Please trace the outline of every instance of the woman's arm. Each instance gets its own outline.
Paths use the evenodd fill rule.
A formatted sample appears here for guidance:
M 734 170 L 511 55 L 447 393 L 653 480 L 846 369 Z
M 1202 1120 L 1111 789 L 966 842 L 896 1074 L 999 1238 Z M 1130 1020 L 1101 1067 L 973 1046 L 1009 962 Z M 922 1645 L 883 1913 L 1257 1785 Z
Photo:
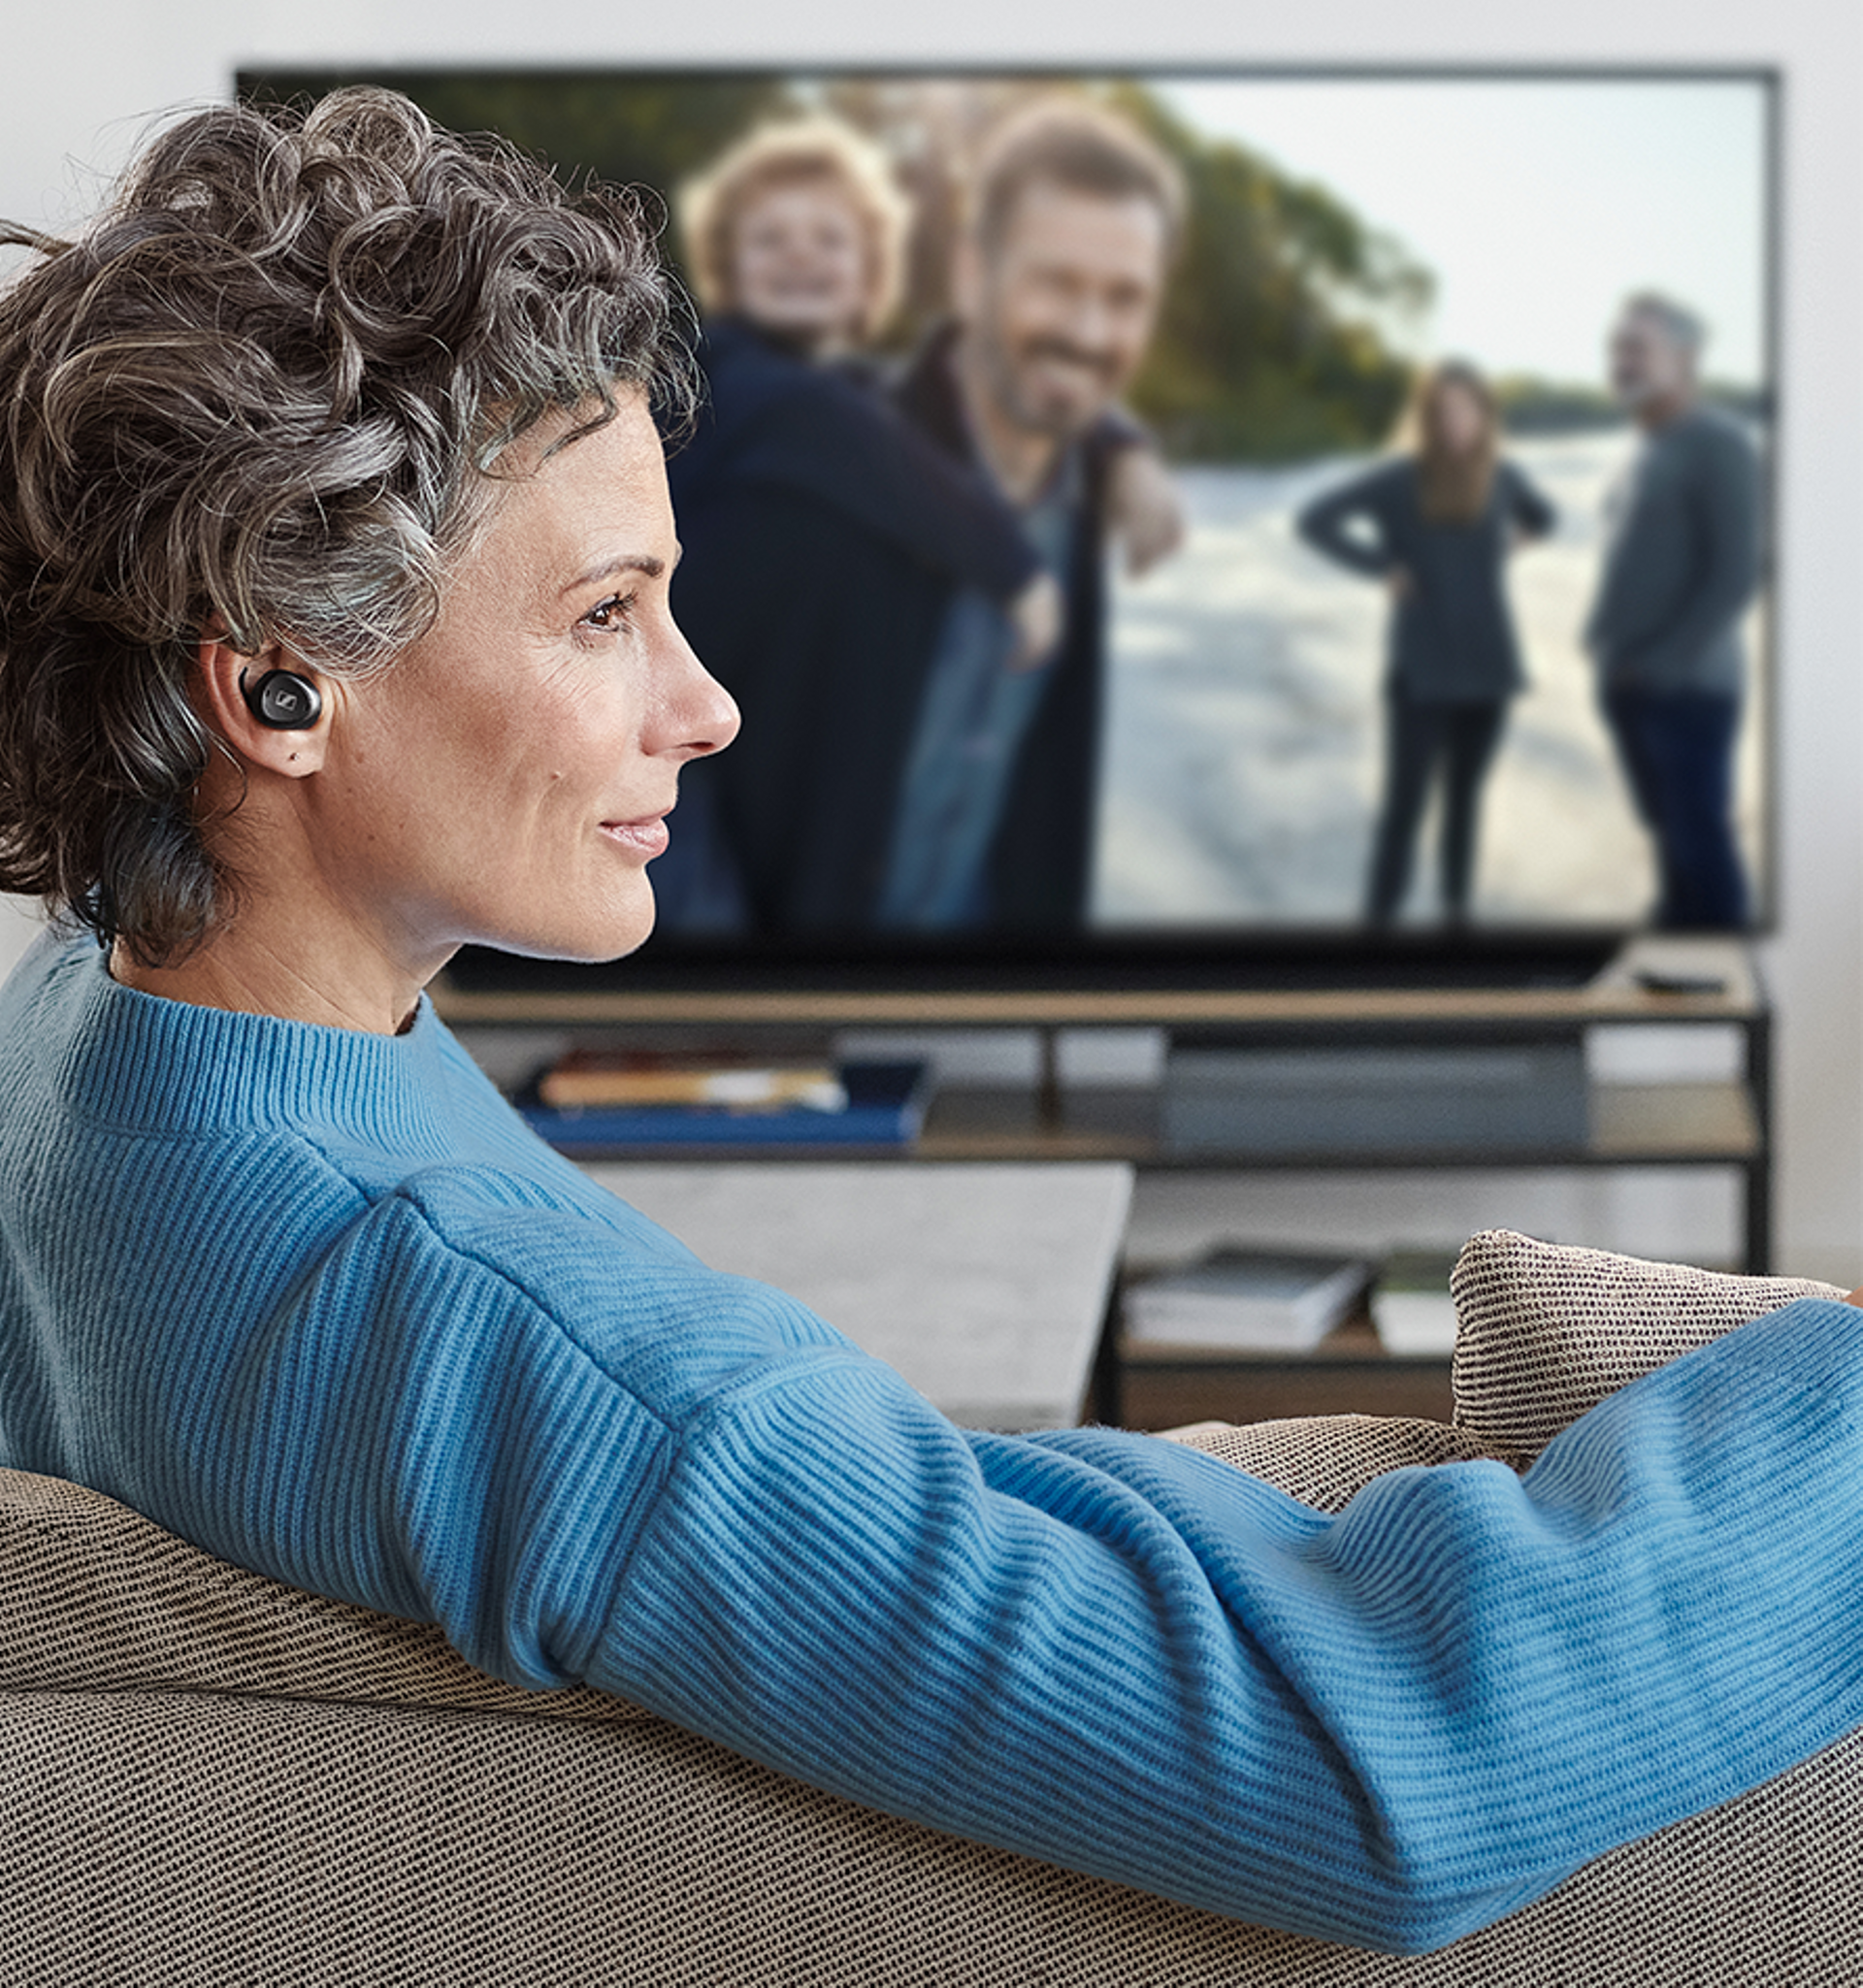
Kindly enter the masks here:
M 438 1624 L 473 1664 L 534 1689 L 583 1679 L 800 1778 L 890 1812 L 1240 1918 L 1398 1950 L 1435 1945 L 1519 1907 L 1601 1851 L 1748 1789 L 1863 1721 L 1863 1312 L 1836 1302 L 1797 1303 L 1632 1385 L 1554 1440 L 1524 1481 L 1498 1463 L 1393 1472 L 1329 1517 L 1207 1455 L 1150 1438 L 1092 1428 L 1021 1439 L 957 1429 L 898 1377 L 774 1289 L 713 1274 L 648 1223 L 571 1179 L 558 1195 L 537 1171 L 433 1165 L 377 1198 L 324 1181 L 315 1222 L 299 1211 L 323 1173 L 304 1158 L 291 1207 L 316 1251 L 255 1318 L 246 1283 L 170 1331 L 137 1336 L 136 1385 L 85 1399 L 92 1453 L 134 1460 L 134 1483 L 100 1484 L 221 1556 L 309 1589 Z M 217 1162 L 227 1186 L 256 1178 L 244 1145 Z M 205 1205 L 257 1207 L 250 1185 Z
M 596 1659 L 612 1690 L 665 1689 L 664 1711 L 790 1773 L 897 1813 L 1250 1920 L 1401 1950 L 1432 1947 L 1518 1907 L 1600 1852 L 1753 1786 L 1863 1720 L 1857 1417 L 1863 1331 L 1848 1307 L 1794 1308 L 1619 1396 L 1553 1445 L 1524 1483 L 1499 1464 L 1394 1473 L 1330 1520 L 1236 1473 L 1107 1431 L 1025 1440 L 955 1435 L 885 1378 L 854 1368 L 760 1389 L 679 1452 Z
M 1394 570 L 1402 572 L 1391 544 L 1390 501 L 1392 466 L 1388 466 L 1343 484 L 1307 505 L 1296 514 L 1295 530 L 1309 545 L 1336 563 L 1367 577 L 1390 580 Z
M 1503 480 L 1503 500 L 1506 514 L 1517 543 L 1551 535 L 1557 525 L 1557 511 L 1549 499 L 1514 464 L 1504 462 L 1497 467 Z
M 195 1483 L 250 1483 L 256 1510 L 281 1482 L 326 1487 L 296 1507 L 303 1532 L 278 1578 L 435 1620 L 474 1664 L 534 1686 L 584 1679 L 809 1782 L 922 1822 L 1248 1920 L 1401 1950 L 1436 1945 L 1517 1907 L 1602 1851 L 1752 1787 L 1863 1721 L 1863 1314 L 1838 1303 L 1799 1303 L 1634 1384 L 1554 1441 L 1524 1481 L 1497 1463 L 1395 1472 L 1331 1518 L 1212 1458 L 1153 1439 L 1095 1429 L 1016 1439 L 961 1430 L 790 1299 L 671 1256 L 648 1258 L 533 1208 L 460 1228 L 437 1188 L 371 1215 L 370 1289 L 403 1295 L 357 1337 L 346 1303 L 332 1321 L 372 1362 L 331 1384 L 292 1331 L 265 1335 L 280 1385 L 240 1394 L 268 1404 L 249 1469 L 217 1467 Z M 357 1288 L 348 1251 L 325 1263 L 333 1301 Z M 242 1437 L 236 1412 L 219 1418 L 222 1450 Z

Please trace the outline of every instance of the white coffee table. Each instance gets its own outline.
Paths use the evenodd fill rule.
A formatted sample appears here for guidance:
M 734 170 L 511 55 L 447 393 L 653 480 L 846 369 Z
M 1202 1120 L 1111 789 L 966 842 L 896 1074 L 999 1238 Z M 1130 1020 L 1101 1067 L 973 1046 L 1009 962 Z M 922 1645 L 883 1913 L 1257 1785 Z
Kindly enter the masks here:
M 686 1242 L 713 1267 L 763 1279 L 801 1298 L 866 1351 L 890 1363 L 945 1414 L 965 1426 L 1003 1429 L 1070 1426 L 1080 1419 L 1131 1192 L 1132 1169 L 1124 1163 L 914 1164 L 786 1161 L 779 1163 L 589 1163 L 586 1172 Z

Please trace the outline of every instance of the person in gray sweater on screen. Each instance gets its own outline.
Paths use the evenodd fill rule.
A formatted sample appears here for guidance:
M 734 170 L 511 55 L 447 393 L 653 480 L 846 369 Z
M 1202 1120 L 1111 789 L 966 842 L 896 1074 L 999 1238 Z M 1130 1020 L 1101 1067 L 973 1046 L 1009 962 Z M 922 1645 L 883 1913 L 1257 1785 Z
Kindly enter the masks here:
M 1626 303 L 1611 340 L 1612 387 L 1644 433 L 1641 447 L 1613 500 L 1605 563 L 1584 638 L 1599 668 L 1601 701 L 1638 811 L 1654 841 L 1659 879 L 1655 921 L 1666 928 L 1738 928 L 1748 917 L 1748 890 L 1733 825 L 1733 766 L 1745 680 L 1739 622 L 1759 578 L 1759 479 L 1754 447 L 1730 418 L 1700 404 L 1698 373 L 1704 327 L 1690 311 L 1656 294 L 1642 294 Z

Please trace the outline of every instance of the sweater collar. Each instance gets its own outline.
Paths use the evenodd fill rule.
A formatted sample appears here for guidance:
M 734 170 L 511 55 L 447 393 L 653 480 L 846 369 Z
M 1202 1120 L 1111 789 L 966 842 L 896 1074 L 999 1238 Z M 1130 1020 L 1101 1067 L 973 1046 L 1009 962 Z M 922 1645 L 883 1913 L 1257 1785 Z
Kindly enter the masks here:
M 443 1094 L 442 1059 L 449 1036 L 423 994 L 409 1028 L 396 1036 L 300 1023 L 182 1002 L 122 987 L 111 978 L 103 952 L 84 939 L 56 945 L 44 994 L 68 1018 L 61 1086 L 75 1106 L 91 1117 L 129 1128 L 144 1125 L 174 1131 L 229 1132 L 315 1123 L 371 1140 L 424 1143 L 441 1135 L 434 1101 Z

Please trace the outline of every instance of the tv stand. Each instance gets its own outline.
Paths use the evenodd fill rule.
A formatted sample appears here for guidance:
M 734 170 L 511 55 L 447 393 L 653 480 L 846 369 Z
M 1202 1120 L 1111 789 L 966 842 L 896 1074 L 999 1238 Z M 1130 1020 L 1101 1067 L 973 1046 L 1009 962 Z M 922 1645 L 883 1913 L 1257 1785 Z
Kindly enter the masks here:
M 875 1156 L 874 1165 L 1124 1160 L 1142 1172 L 1195 1171 L 1223 1175 L 1280 1170 L 1703 1168 L 1733 1171 L 1740 1179 L 1740 1232 L 1721 1260 L 1753 1275 L 1772 1265 L 1772 1015 L 1749 950 L 1741 941 L 1650 937 L 1633 940 L 1582 986 L 1333 987 L 1299 989 L 823 991 L 802 996 L 719 991 L 700 994 L 587 993 L 524 995 L 441 989 L 438 998 L 449 1022 L 472 1027 L 543 1027 L 597 1039 L 690 1032 L 827 1040 L 836 1029 L 1033 1029 L 1041 1042 L 1040 1081 L 1032 1086 L 947 1084 L 935 1093 L 921 1139 L 899 1155 Z M 1591 1027 L 1727 1027 L 1741 1039 L 1737 1069 L 1716 1081 L 1592 1084 L 1584 1141 L 1495 1157 L 1491 1151 L 1422 1146 L 1381 1151 L 1174 1152 L 1160 1136 L 1158 1093 L 1145 1086 L 1084 1088 L 1062 1084 L 1059 1044 L 1063 1031 L 1116 1027 L 1193 1030 L 1199 1039 L 1378 1042 L 1398 1053 L 1480 1039 L 1541 1043 Z M 1378 1347 L 1367 1339 L 1332 1377 L 1337 1384 L 1355 1361 L 1378 1361 Z M 1358 1405 L 1404 1413 L 1389 1385 Z M 763 1147 L 737 1157 L 781 1163 L 784 1154 Z M 1256 1414 L 1289 1413 L 1285 1389 Z M 1447 1362 L 1438 1374 L 1409 1379 L 1446 1390 Z
M 1508 1156 L 1502 1164 L 1570 1167 L 1712 1166 L 1736 1168 L 1743 1180 L 1743 1231 L 1732 1258 L 1748 1274 L 1766 1274 L 1772 1255 L 1771 1015 L 1749 954 L 1739 942 L 1636 941 L 1588 985 L 1577 990 L 1370 990 L 1186 997 L 1142 1015 L 1153 1026 L 1193 1026 L 1201 1041 L 1229 1032 L 1244 1042 L 1350 1040 L 1426 1049 L 1469 1040 L 1541 1042 L 1592 1027 L 1719 1026 L 1737 1030 L 1743 1043 L 1739 1071 L 1729 1079 L 1674 1083 L 1593 1083 L 1588 1136 L 1582 1145 Z M 1172 1153 L 1159 1136 L 1157 1094 L 1148 1089 L 1062 1087 L 1058 1044 L 1062 1029 L 1093 1024 L 1071 1016 L 1041 1028 L 1041 1078 L 1034 1090 L 956 1086 L 937 1092 L 916 1155 L 932 1159 L 1127 1159 L 1141 1167 L 1238 1171 L 1261 1167 L 1351 1170 L 1483 1167 L 1497 1163 L 1494 1153 L 1423 1146 L 1378 1152 Z M 1134 1025 L 1141 1009 L 1122 1001 L 1094 1019 Z

